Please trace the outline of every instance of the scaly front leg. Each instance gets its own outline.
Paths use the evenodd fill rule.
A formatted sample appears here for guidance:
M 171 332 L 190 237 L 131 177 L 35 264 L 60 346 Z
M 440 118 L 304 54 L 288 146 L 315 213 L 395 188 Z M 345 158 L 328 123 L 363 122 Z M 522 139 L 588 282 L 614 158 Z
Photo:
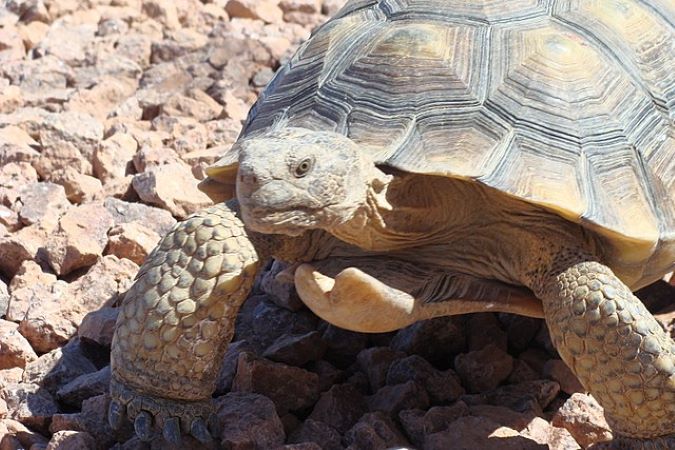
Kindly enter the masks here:
M 212 411 L 211 397 L 225 350 L 233 335 L 235 318 L 241 305 L 248 295 L 261 262 L 272 250 L 275 238 L 268 236 L 248 235 L 238 215 L 236 202 L 218 205 L 197 213 L 175 226 L 148 258 L 140 270 L 135 283 L 126 295 L 119 315 L 113 340 L 111 360 L 112 374 L 109 418 L 112 428 L 118 428 L 127 417 L 134 421 L 136 433 L 142 440 L 151 440 L 155 429 L 161 429 L 165 438 L 176 445 L 180 440 L 181 432 L 190 433 L 203 444 L 212 440 L 206 424 Z
M 675 443 L 675 343 L 664 331 L 638 298 L 605 266 L 596 262 L 562 263 L 571 260 L 562 255 L 558 269 L 543 277 L 536 292 L 543 302 L 546 320 L 553 341 L 563 359 L 577 376 L 583 385 L 603 406 L 608 423 L 622 440 L 635 439 L 629 446 L 633 448 L 650 448 L 645 440 L 653 440 L 653 448 L 672 448 Z

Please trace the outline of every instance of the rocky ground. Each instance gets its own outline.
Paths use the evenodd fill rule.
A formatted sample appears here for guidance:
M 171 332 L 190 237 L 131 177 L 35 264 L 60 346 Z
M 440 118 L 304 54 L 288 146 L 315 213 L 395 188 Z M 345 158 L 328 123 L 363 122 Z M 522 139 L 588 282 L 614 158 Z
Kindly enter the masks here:
M 342 6 L 340 0 L 2 0 L 0 16 L 0 449 L 120 449 L 167 448 L 159 439 L 148 446 L 135 439 L 129 429 L 113 434 L 106 421 L 110 342 L 119 302 L 145 257 L 175 221 L 210 203 L 195 187 L 206 167 L 233 143 L 251 104 L 276 70 L 313 28 Z M 600 407 L 583 390 L 552 347 L 542 320 L 490 313 L 425 321 L 395 333 L 370 335 L 348 332 L 329 325 L 304 308 L 291 287 L 275 282 L 273 266 L 260 280 L 238 319 L 235 338 L 226 355 L 216 394 L 223 446 L 235 449 L 382 449 L 392 447 L 435 449 L 458 448 L 582 448 L 611 437 Z M 673 288 L 663 281 L 643 292 L 643 298 L 671 331 L 675 321 Z

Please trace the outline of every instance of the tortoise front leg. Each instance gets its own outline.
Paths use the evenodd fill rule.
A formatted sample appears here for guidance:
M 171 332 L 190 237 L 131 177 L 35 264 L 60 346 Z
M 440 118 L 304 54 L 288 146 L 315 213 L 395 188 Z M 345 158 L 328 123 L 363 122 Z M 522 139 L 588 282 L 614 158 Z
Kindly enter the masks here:
M 641 302 L 607 267 L 596 262 L 578 262 L 543 279 L 537 292 L 544 304 L 545 317 L 553 342 L 564 360 L 577 376 L 583 385 L 603 406 L 608 423 L 618 435 L 630 438 L 655 439 L 664 445 L 666 441 L 675 444 L 675 344 Z
M 256 245 L 252 242 L 236 212 L 236 202 L 217 205 L 197 213 L 179 224 L 164 238 L 142 266 L 135 283 L 126 294 L 117 322 L 111 357 L 112 374 L 109 418 L 112 428 L 120 427 L 126 415 L 134 421 L 137 434 L 144 440 L 151 440 L 155 429 L 161 429 L 168 442 L 179 443 L 181 432 L 191 434 L 205 444 L 212 439 L 205 425 L 212 411 L 211 397 L 224 353 L 233 335 L 235 318 L 241 305 L 249 293 L 261 262 L 261 253 L 269 249 L 269 237 L 260 236 Z

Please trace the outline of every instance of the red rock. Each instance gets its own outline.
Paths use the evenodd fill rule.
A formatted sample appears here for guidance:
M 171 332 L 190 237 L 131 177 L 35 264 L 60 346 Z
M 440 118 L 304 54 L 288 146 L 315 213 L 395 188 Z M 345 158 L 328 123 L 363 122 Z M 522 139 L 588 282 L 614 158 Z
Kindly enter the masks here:
M 592 396 L 580 393 L 575 393 L 568 399 L 562 407 L 558 409 L 551 420 L 551 424 L 556 427 L 565 428 L 584 449 L 592 444 L 608 441 L 612 439 L 612 435 L 611 430 L 605 419 L 602 408 Z
M 324 423 L 343 433 L 350 429 L 367 410 L 367 403 L 361 394 L 351 384 L 340 384 L 332 386 L 327 392 L 322 393 L 319 399 L 311 413 L 309 419 Z
M 45 230 L 37 225 L 32 225 L 21 229 L 15 233 L 8 235 L 0 236 L 0 273 L 4 274 L 9 278 L 13 277 L 17 272 L 24 261 L 29 261 L 35 259 L 39 250 L 47 240 L 49 233 Z
M 72 203 L 79 204 L 103 198 L 103 189 L 101 181 L 94 177 L 84 174 L 78 172 L 74 169 L 70 168 L 56 171 L 50 175 L 50 180 L 64 187 L 68 200 Z
M 4 320 L 0 319 L 0 369 L 6 369 L 16 367 L 24 367 L 29 363 L 37 359 L 37 355 L 29 343 L 19 332 L 17 324 Z
M 458 448 L 490 450 L 540 450 L 544 448 L 533 440 L 519 435 L 517 431 L 510 428 L 501 426 L 488 418 L 468 416 L 459 418 L 450 424 L 446 430 L 427 435 L 424 448 L 430 450 L 445 450 L 451 448 Z
M 426 409 L 429 405 L 429 398 L 424 388 L 414 381 L 407 381 L 409 382 L 389 386 L 385 386 L 378 390 L 375 394 L 368 398 L 368 403 L 370 411 L 381 411 L 386 413 L 395 418 L 401 410 L 410 409 Z
M 429 362 L 417 355 L 410 356 L 393 362 L 388 371 L 386 380 L 388 385 L 392 385 L 409 381 L 414 381 L 424 388 L 428 394 L 431 404 L 437 404 L 451 402 L 456 400 L 465 392 L 460 383 L 459 378 L 452 370 L 441 371 L 434 368 Z
M 513 358 L 508 354 L 501 350 L 492 343 L 480 350 L 458 355 L 455 359 L 455 368 L 469 392 L 484 392 L 495 388 L 508 377 L 513 368 Z
M 467 343 L 469 351 L 475 351 L 480 350 L 490 344 L 494 345 L 501 350 L 507 351 L 507 334 L 502 329 L 495 313 L 479 313 L 468 315 L 467 326 L 468 330 Z
M 31 430 L 21 423 L 12 419 L 2 419 L 0 422 L 0 449 L 5 450 L 41 449 L 47 446 L 48 440 L 43 436 L 35 431 Z M 11 439 L 12 438 L 14 442 L 5 442 Z M 5 437 L 1 438 L 4 433 Z
M 140 266 L 159 241 L 161 237 L 154 231 L 136 222 L 119 224 L 110 229 L 108 233 L 108 244 L 104 253 L 117 256 L 119 258 L 125 258 L 134 262 Z
M 274 403 L 264 396 L 250 393 L 233 392 L 216 399 L 217 419 L 221 429 L 221 443 L 226 448 L 276 448 L 284 443 L 285 435 L 281 421 L 276 413 Z
M 379 412 L 365 414 L 345 435 L 344 440 L 350 450 L 360 449 L 393 448 L 408 447 L 409 443 L 398 428 L 392 419 L 383 413 Z
M 363 350 L 357 355 L 357 363 L 362 372 L 366 374 L 368 378 L 371 392 L 375 392 L 385 385 L 387 381 L 387 374 L 393 362 L 405 357 L 405 353 L 395 351 L 387 347 L 371 347 Z M 407 380 L 393 380 L 392 384 L 407 381 Z
M 85 160 L 90 164 L 94 153 L 100 141 L 103 137 L 103 127 L 102 123 L 92 116 L 88 114 L 74 111 L 66 111 L 58 114 L 48 115 L 39 133 L 40 141 L 43 147 L 48 148 L 62 149 L 65 144 L 70 144 L 75 146 Z M 87 174 L 91 174 L 90 170 Z
M 465 350 L 466 346 L 466 335 L 464 327 L 464 320 L 460 317 L 440 317 L 415 323 L 397 332 L 390 344 L 392 349 L 401 351 L 411 354 L 418 354 L 433 364 L 440 366 L 444 365 L 457 354 Z
M 320 449 L 327 450 L 341 450 L 344 448 L 341 444 L 341 436 L 339 432 L 332 427 L 322 422 L 316 421 L 311 419 L 307 419 L 290 435 L 288 442 L 293 444 L 306 443 L 314 443 L 318 445 Z

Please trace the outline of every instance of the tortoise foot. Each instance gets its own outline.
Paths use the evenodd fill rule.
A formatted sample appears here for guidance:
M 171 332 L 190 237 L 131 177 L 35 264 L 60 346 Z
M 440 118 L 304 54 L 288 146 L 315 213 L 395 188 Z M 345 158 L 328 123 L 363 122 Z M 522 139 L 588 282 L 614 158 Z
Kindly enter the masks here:
M 137 436 L 143 441 L 148 442 L 161 437 L 175 448 L 182 448 L 183 442 L 183 434 L 192 436 L 205 448 L 216 448 L 215 418 L 213 414 L 213 405 L 211 399 L 199 401 L 176 400 L 152 396 L 139 392 L 117 380 L 112 379 L 110 389 L 111 399 L 108 414 L 108 420 L 111 427 L 116 430 L 122 427 L 127 419 L 132 421 Z

